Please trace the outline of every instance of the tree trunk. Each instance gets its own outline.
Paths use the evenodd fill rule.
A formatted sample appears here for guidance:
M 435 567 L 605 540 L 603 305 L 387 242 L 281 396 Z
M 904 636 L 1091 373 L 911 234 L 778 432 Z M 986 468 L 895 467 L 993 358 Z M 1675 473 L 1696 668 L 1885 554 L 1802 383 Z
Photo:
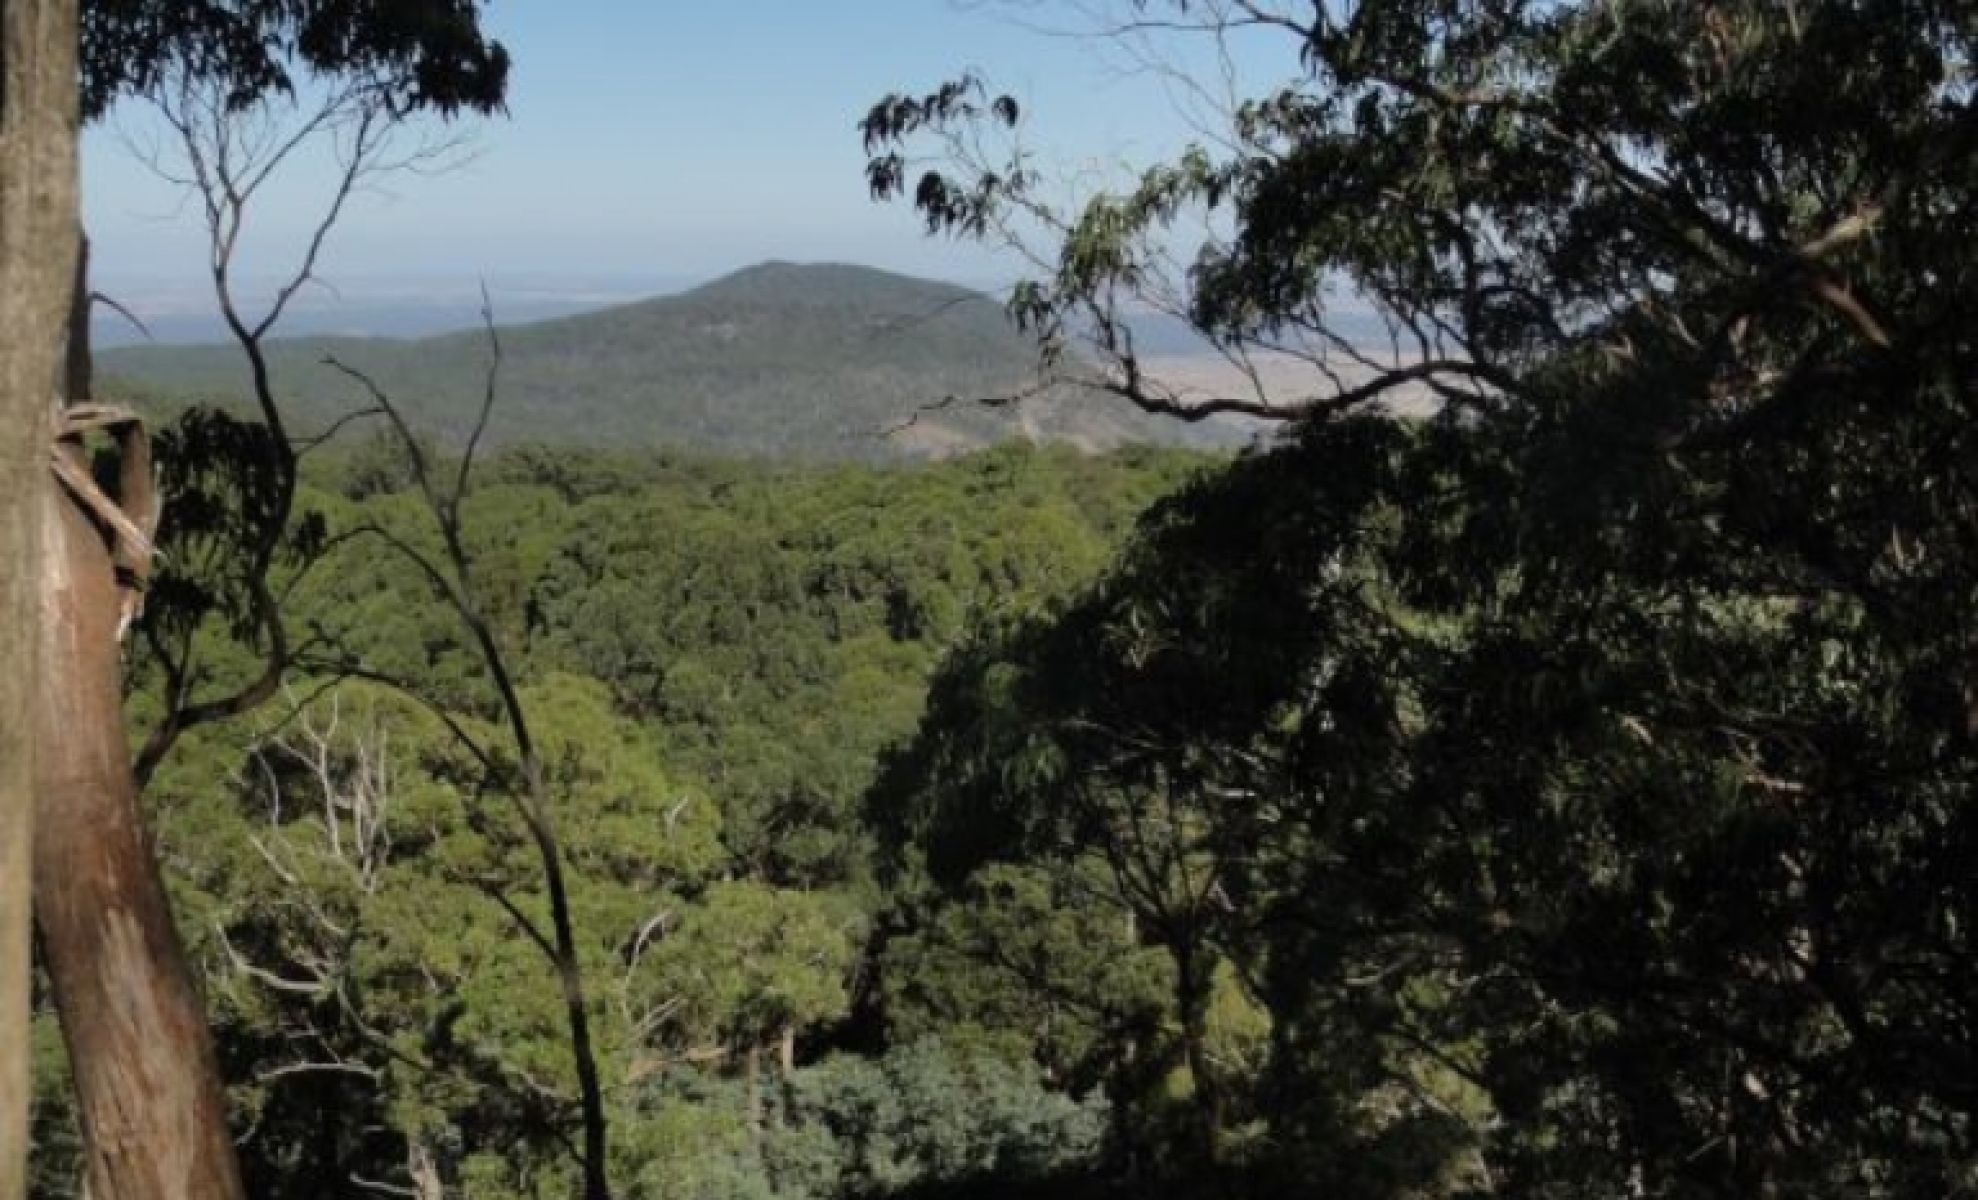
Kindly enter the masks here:
M 41 629 L 45 677 L 38 735 L 38 800 L 34 874 L 44 952 L 72 1065 L 90 1192 L 101 1200 L 148 1200 L 194 1196 L 228 1200 L 245 1195 L 225 1115 L 223 1086 L 199 994 L 177 938 L 164 888 L 145 832 L 123 718 L 120 638 L 123 608 L 114 555 L 97 523 L 65 492 L 57 491 L 45 514 Z M 71 403 L 88 399 L 91 386 L 87 249 L 80 239 L 68 295 L 69 336 L 63 390 Z
M 778 1047 L 778 1062 L 779 1068 L 777 1102 L 772 1117 L 774 1126 L 779 1129 L 788 1125 L 796 1108 L 795 1074 L 796 1066 L 796 1032 L 793 1025 L 786 1025 L 781 1031 Z
M 61 378 L 64 382 L 62 398 L 72 403 L 93 396 L 93 331 L 91 325 L 93 306 L 89 281 L 89 242 L 86 234 L 78 226 L 66 329 L 66 346 Z
M 108 1200 L 148 1200 L 170 1196 L 244 1196 L 225 1116 L 224 1093 L 202 1005 L 173 926 L 165 892 L 144 829 L 124 731 L 119 640 L 122 602 L 111 549 L 90 517 L 68 495 L 59 493 L 47 516 L 42 623 L 47 677 L 40 735 L 40 808 L 35 848 L 37 886 L 45 953 L 73 1065 L 91 1192 Z M 65 393 L 71 402 L 87 399 L 91 383 L 87 249 L 79 246 L 71 291 Z
M 1184 1050 L 1193 1088 L 1193 1102 L 1197 1120 L 1198 1148 L 1205 1162 L 1213 1166 L 1222 1159 L 1222 1137 L 1225 1120 L 1223 1093 L 1209 1051 L 1208 1013 L 1213 996 L 1213 957 L 1193 947 L 1174 949 L 1177 970 L 1176 999 L 1183 1027 Z
M 746 1120 L 753 1140 L 760 1141 L 762 1129 L 762 1109 L 760 1079 L 761 1047 L 752 1043 L 745 1056 L 746 1096 Z
M 36 771 L 33 716 L 41 678 L 36 623 L 53 399 L 76 220 L 77 0 L 5 0 L 0 6 L 0 1200 L 16 1200 L 25 1193 L 29 1090 L 30 870 Z
M 45 680 L 40 716 L 37 774 L 41 782 L 35 844 L 36 894 L 44 951 L 75 1078 L 91 1191 L 98 1200 L 236 1200 L 244 1196 L 226 1120 L 217 1062 L 199 995 L 188 971 L 140 816 L 121 713 L 121 666 L 117 632 L 120 596 L 108 547 L 90 519 L 66 498 L 47 507 L 42 626 Z
M 409 1142 L 408 1157 L 408 1171 L 412 1181 L 412 1192 L 415 1200 L 445 1200 L 445 1186 L 436 1158 L 424 1141 L 416 1137 Z

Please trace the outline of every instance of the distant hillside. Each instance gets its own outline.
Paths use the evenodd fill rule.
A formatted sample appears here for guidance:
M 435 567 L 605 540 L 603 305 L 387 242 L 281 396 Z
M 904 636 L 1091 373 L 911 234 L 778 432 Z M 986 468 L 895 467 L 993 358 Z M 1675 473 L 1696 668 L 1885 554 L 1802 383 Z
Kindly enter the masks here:
M 496 442 L 534 441 L 603 446 L 666 444 L 729 454 L 839 458 L 940 457 L 1021 434 L 1100 450 L 1128 442 L 1233 440 L 1227 431 L 1185 429 L 1092 394 L 1043 396 L 1014 412 L 960 404 L 921 414 L 909 429 L 890 438 L 882 434 L 943 397 L 1008 394 L 1035 378 L 1035 349 L 1010 327 L 995 300 L 949 285 L 852 266 L 770 264 L 750 268 L 684 294 L 502 329 L 503 370 L 490 436 Z M 327 354 L 368 373 L 402 405 L 415 425 L 450 441 L 466 435 L 478 401 L 489 348 L 481 332 L 416 339 L 307 337 L 275 343 L 272 358 L 281 393 L 302 430 L 318 428 L 365 403 L 354 383 L 321 363 Z M 172 401 L 230 402 L 248 394 L 244 360 L 231 345 L 117 348 L 99 356 L 105 391 Z

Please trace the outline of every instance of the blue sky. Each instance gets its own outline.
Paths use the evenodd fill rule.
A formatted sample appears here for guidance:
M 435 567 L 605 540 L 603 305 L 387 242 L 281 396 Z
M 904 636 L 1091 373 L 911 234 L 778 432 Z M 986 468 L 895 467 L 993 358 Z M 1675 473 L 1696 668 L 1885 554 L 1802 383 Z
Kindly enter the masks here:
M 509 117 L 477 124 L 474 161 L 443 176 L 394 180 L 389 195 L 362 195 L 337 233 L 326 258 L 326 276 L 345 287 L 381 279 L 471 282 L 478 277 L 689 281 L 769 258 L 856 261 L 987 285 L 1015 275 L 1015 265 L 978 251 L 923 238 L 910 211 L 868 201 L 855 123 L 870 104 L 889 89 L 921 89 L 970 67 L 1023 101 L 1032 123 L 1025 138 L 1062 171 L 1103 176 L 1165 155 L 1193 136 L 1185 100 L 1113 41 L 1068 35 L 1091 27 L 1074 4 L 1031 0 L 760 0 L 747 4 L 629 0 L 495 0 L 486 20 L 515 56 Z M 85 139 L 85 208 L 101 279 L 198 284 L 202 252 L 194 210 L 134 158 L 129 146 L 150 136 L 142 107 L 131 105 Z M 304 231 L 325 177 L 321 167 L 303 163 L 260 212 L 248 270 L 274 270 Z M 1276 78 L 1296 67 L 1289 47 L 1240 47 L 1244 75 Z M 1209 45 L 1176 48 L 1195 69 L 1216 63 Z

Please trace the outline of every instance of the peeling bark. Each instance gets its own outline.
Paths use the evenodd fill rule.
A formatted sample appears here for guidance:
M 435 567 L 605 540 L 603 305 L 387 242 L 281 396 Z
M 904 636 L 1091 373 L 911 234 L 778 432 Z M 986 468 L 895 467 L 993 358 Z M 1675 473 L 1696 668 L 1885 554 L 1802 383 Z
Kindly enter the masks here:
M 224 1106 L 224 1091 L 202 1002 L 173 925 L 169 904 L 143 822 L 123 720 L 121 643 L 131 599 L 118 579 L 132 548 L 113 551 L 110 531 L 71 492 L 58 490 L 45 508 L 39 621 L 44 679 L 37 731 L 36 901 L 43 947 L 71 1063 L 85 1144 L 85 1173 L 89 1194 L 107 1200 L 164 1200 L 168 1197 L 244 1197 Z M 90 380 L 86 249 L 79 248 L 71 289 L 64 393 L 72 405 L 88 399 Z M 129 466 L 148 477 L 135 483 L 149 503 L 148 458 L 140 454 L 141 438 L 123 442 Z M 81 446 L 65 445 L 61 452 L 81 462 Z
M 217 1061 L 200 998 L 185 962 L 140 815 L 121 712 L 120 597 L 109 547 L 82 509 L 66 500 L 46 506 L 41 626 L 46 680 L 37 728 L 39 796 L 35 841 L 36 901 L 45 957 L 72 1062 L 91 1192 L 99 1200 L 242 1200 L 244 1194 L 226 1121 Z

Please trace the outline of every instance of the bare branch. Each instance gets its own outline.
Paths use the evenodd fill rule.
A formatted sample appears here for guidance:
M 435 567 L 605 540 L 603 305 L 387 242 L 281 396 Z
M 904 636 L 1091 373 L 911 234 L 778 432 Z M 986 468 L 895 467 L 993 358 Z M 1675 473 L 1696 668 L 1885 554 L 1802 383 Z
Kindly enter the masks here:
M 191 728 L 254 710 L 276 694 L 293 657 L 279 598 L 270 580 L 293 511 L 299 458 L 366 413 L 351 413 L 314 438 L 290 438 L 264 345 L 301 290 L 316 280 L 321 258 L 354 193 L 378 175 L 401 171 L 422 172 L 447 162 L 464 142 L 458 137 L 415 139 L 409 148 L 397 144 L 409 129 L 392 100 L 394 81 L 366 75 L 334 81 L 312 95 L 243 110 L 230 103 L 222 84 L 185 70 L 152 93 L 153 109 L 175 143 L 176 161 L 168 161 L 160 148 L 134 148 L 153 171 L 199 201 L 207 230 L 211 284 L 222 319 L 249 362 L 252 390 L 280 482 L 277 501 L 261 533 L 246 550 L 244 585 L 261 642 L 261 670 L 231 694 L 197 702 L 191 695 L 192 632 L 178 648 L 159 646 L 173 701 L 140 749 L 134 769 L 142 787 L 181 735 Z M 259 316 L 244 313 L 236 286 L 239 252 L 254 202 L 271 180 L 313 145 L 330 143 L 337 166 L 327 201 L 295 262 Z
M 461 503 L 471 477 L 474 455 L 497 393 L 501 358 L 499 341 L 484 291 L 484 319 L 490 338 L 490 355 L 481 411 L 450 493 L 440 490 L 430 459 L 397 404 L 369 375 L 330 356 L 324 363 L 361 386 L 389 422 L 413 468 L 414 477 L 443 545 L 444 563 L 434 560 L 391 531 L 373 527 L 370 533 L 406 556 L 425 576 L 467 630 L 495 689 L 519 767 L 519 778 L 496 770 L 492 756 L 480 753 L 490 781 L 502 784 L 533 845 L 543 874 L 551 927 L 546 934 L 494 882 L 474 880 L 521 926 L 554 967 L 561 985 L 583 1115 L 585 1146 L 577 1156 L 586 1174 L 586 1194 L 605 1195 L 606 1122 L 602 1088 L 591 1038 L 581 959 L 547 781 L 527 712 L 505 653 L 475 593 L 461 518 Z M 472 745 L 451 719 L 448 725 Z
M 91 291 L 88 298 L 92 304 L 100 303 L 117 313 L 138 330 L 147 341 L 155 340 L 151 331 L 144 321 L 137 316 L 133 311 L 121 302 L 103 292 Z
M 495 404 L 497 383 L 502 359 L 502 348 L 487 287 L 484 279 L 481 283 L 481 316 L 489 350 L 489 360 L 485 371 L 482 401 L 472 430 L 461 458 L 453 492 L 454 504 L 458 505 L 466 494 L 475 457 Z
M 501 907 L 550 961 L 556 961 L 558 953 L 557 949 L 534 921 L 519 909 L 498 883 L 486 880 L 478 879 L 473 881 L 476 887 Z
M 320 433 L 310 437 L 293 439 L 291 443 L 298 458 L 331 441 L 347 427 L 355 422 L 384 414 L 383 408 L 369 407 L 351 411 L 336 419 Z

